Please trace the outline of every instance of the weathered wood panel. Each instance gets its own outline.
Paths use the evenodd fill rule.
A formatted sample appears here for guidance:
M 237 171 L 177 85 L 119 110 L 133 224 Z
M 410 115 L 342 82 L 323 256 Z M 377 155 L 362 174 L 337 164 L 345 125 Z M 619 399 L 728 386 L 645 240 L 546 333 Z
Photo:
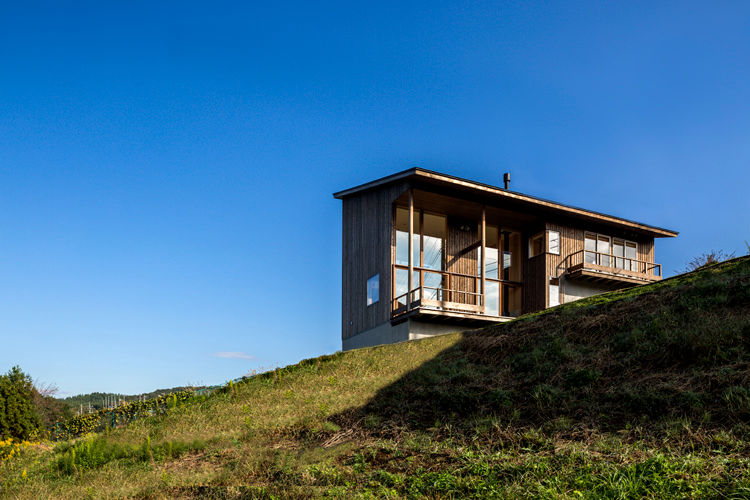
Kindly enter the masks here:
M 546 308 L 546 282 L 545 278 L 546 270 L 546 265 L 545 254 L 541 254 L 529 259 L 529 239 L 543 229 L 543 226 L 537 231 L 527 232 L 523 233 L 521 249 L 522 251 L 523 273 L 523 313 L 533 312 L 542 309 Z
M 477 246 L 479 240 L 477 220 L 466 220 L 448 216 L 447 229 L 445 246 L 446 260 L 446 272 L 476 276 L 478 271 L 478 262 L 479 252 Z M 476 279 L 464 277 L 451 277 L 450 289 L 454 291 L 478 293 Z M 467 294 L 453 294 L 452 300 L 467 303 L 471 303 L 475 297 Z
M 342 228 L 342 338 L 347 338 L 379 325 L 389 320 L 391 311 L 392 279 L 391 261 L 395 246 L 395 237 L 392 229 L 393 219 L 393 202 L 407 189 L 405 184 L 389 185 L 382 189 L 365 192 L 343 199 Z M 367 307 L 367 279 L 379 273 L 379 301 Z
M 568 226 L 557 224 L 548 223 L 545 228 L 549 231 L 556 231 L 560 233 L 560 254 L 558 255 L 547 253 L 546 262 L 546 279 L 553 277 L 558 278 L 564 274 L 566 270 L 572 263 L 570 257 L 574 253 L 584 249 L 584 230 Z M 545 251 L 549 246 L 545 245 Z

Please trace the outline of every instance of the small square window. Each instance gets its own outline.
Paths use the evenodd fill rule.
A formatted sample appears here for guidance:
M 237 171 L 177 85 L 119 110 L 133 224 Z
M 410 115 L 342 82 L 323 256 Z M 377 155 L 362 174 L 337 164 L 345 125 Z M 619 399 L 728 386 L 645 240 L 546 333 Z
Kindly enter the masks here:
M 531 258 L 541 254 L 544 252 L 544 232 L 533 237 L 529 241 L 529 258 Z
M 379 301 L 379 274 L 376 274 L 367 280 L 367 307 Z

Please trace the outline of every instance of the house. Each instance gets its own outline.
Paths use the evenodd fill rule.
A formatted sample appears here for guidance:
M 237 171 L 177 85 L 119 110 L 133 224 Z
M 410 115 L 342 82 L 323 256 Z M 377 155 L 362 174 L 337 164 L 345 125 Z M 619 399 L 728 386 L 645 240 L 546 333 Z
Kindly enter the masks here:
M 344 350 L 412 339 L 482 326 L 611 290 L 661 280 L 661 266 L 655 262 L 654 238 L 677 236 L 678 232 L 509 191 L 509 174 L 505 175 L 505 188 L 475 182 L 419 168 L 413 168 L 333 194 L 343 202 L 342 253 L 342 341 Z

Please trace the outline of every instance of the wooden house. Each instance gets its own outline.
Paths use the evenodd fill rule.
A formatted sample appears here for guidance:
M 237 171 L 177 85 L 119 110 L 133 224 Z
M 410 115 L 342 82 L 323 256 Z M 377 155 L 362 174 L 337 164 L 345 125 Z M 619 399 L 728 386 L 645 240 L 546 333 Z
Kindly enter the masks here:
M 507 173 L 504 188 L 483 184 L 419 168 L 414 168 L 333 194 L 343 202 L 342 254 L 342 341 L 344 350 L 400 341 L 481 326 L 614 289 L 661 280 L 661 266 L 655 262 L 654 238 L 677 236 L 677 232 L 509 191 Z

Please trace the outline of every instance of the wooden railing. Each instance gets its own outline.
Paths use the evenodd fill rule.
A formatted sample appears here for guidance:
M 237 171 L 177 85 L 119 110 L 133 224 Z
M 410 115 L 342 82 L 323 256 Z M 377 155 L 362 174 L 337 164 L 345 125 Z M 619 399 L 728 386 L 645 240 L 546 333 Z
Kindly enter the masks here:
M 661 265 L 656 263 L 650 262 L 598 252 L 585 250 L 581 250 L 566 256 L 566 266 L 569 271 L 582 268 L 602 271 L 617 274 L 633 275 L 633 277 L 655 277 L 651 279 L 661 278 L 662 274 Z
M 400 265 L 394 265 L 392 278 L 394 298 L 392 302 L 392 315 L 395 317 L 414 309 L 423 308 L 435 310 L 449 311 L 496 316 L 500 316 L 500 310 L 495 314 L 490 314 L 487 310 L 485 298 L 481 292 L 481 276 L 449 272 L 419 267 L 413 267 L 415 276 L 412 290 L 395 296 L 396 290 L 396 276 L 398 269 L 408 273 L 408 266 Z M 521 283 L 491 278 L 485 278 L 486 287 L 488 283 L 498 283 L 499 299 L 498 309 L 502 308 L 502 296 L 504 287 L 521 287 Z M 424 282 L 432 276 L 440 276 L 439 286 L 432 286 Z

